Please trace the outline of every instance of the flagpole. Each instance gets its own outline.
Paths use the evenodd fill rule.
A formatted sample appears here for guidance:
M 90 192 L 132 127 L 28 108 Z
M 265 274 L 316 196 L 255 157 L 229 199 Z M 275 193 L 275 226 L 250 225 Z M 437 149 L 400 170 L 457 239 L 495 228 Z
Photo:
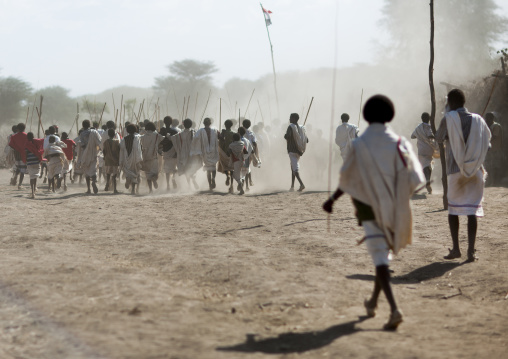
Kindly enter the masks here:
M 275 98 L 276 96 L 277 111 L 278 117 L 280 120 L 280 111 L 279 107 L 278 94 L 276 80 L 276 74 L 274 62 L 273 47 L 270 36 L 268 26 L 268 24 L 265 17 L 265 25 L 267 32 L 270 45 L 273 72 L 274 80 Z M 265 13 L 265 10 L 260 2 L 261 9 L 262 7 L 263 17 Z

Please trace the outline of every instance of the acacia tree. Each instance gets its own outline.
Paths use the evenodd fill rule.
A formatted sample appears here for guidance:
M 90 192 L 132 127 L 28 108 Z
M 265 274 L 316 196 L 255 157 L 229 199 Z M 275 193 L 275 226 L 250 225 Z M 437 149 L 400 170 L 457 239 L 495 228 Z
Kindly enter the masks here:
M 15 121 L 21 118 L 24 111 L 23 107 L 26 106 L 31 96 L 32 89 L 30 84 L 18 78 L 12 77 L 8 77 L 6 78 L 0 78 L 0 125 L 5 124 L 10 121 Z

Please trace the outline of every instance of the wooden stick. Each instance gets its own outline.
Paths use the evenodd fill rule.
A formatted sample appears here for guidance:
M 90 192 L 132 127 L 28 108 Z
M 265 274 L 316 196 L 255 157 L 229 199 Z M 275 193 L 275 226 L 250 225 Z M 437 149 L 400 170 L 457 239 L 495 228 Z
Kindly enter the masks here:
M 208 105 L 211 94 L 211 90 L 210 88 L 209 93 L 206 104 L 205 105 L 205 109 L 204 107 L 203 113 L 201 117 L 200 123 L 198 129 L 200 128 L 202 120 L 203 120 L 207 107 L 207 105 Z
M 87 99 L 85 96 L 85 103 L 90 117 L 90 121 L 92 121 L 93 120 L 89 106 L 89 104 Z
M 75 120 L 76 124 L 76 129 L 78 136 L 79 134 L 79 127 L 78 123 L 79 115 L 79 102 L 77 102 L 77 115 Z
M 177 99 L 176 92 L 174 89 L 174 86 L 172 85 L 176 107 L 178 114 L 178 116 L 180 117 L 181 121 L 185 120 L 181 117 L 184 115 L 180 115 L 179 106 Z
M 304 127 L 305 125 L 310 111 L 313 101 L 314 97 L 312 97 L 308 110 L 306 116 L 304 123 Z
M 183 118 L 182 122 L 186 117 L 185 112 L 185 106 L 186 98 L 184 95 L 184 101 L 182 111 L 182 117 L 183 115 L 182 120 Z
M 122 123 L 122 116 L 123 100 L 123 95 L 122 93 L 121 98 L 120 110 L 119 123 Z M 115 128 L 117 127 L 116 120 L 115 122 Z
M 29 106 L 27 106 L 27 112 L 25 124 L 25 129 L 27 124 L 29 113 Z
M 94 97 L 94 117 L 95 121 L 97 119 L 96 104 L 96 97 Z
M 492 95 L 494 91 L 498 76 L 495 76 L 495 78 L 492 86 L 491 91 L 489 95 L 488 100 L 484 108 L 481 116 L 484 117 L 486 111 L 491 99 Z
M 40 102 L 39 119 L 39 123 L 42 130 L 43 134 L 45 133 L 44 128 L 42 124 L 42 109 L 43 101 L 43 97 L 41 94 L 40 98 Z
M 137 118 L 137 125 L 139 125 L 141 113 L 144 107 L 145 98 L 144 100 L 143 98 L 143 101 L 141 105 L 140 106 L 139 112 Z
M 249 109 L 250 103 L 252 98 L 255 91 L 255 88 L 254 88 L 250 97 L 247 107 L 245 111 L 244 118 L 246 117 L 248 109 Z
M 240 113 L 240 109 L 238 109 L 238 130 L 241 126 L 240 119 L 241 116 Z
M 262 120 L 263 126 L 265 122 L 264 119 L 261 108 L 259 101 L 259 99 L 257 100 L 260 113 L 261 114 Z
M 117 123 L 117 121 L 116 112 L 117 114 L 115 103 L 114 96 L 112 92 L 112 98 L 114 109 L 113 115 L 114 113 L 115 117 L 115 127 Z
M 102 110 L 99 122 L 99 128 L 101 127 L 102 119 L 104 111 L 106 106 L 106 102 L 105 102 Z
M 196 96 L 195 107 L 193 118 L 195 118 L 196 114 L 198 99 L 199 91 Z
M 33 119 L 33 115 L 35 107 L 36 97 L 38 95 L 35 95 L 34 98 L 34 102 L 32 108 L 31 118 L 30 133 L 32 129 Z
M 221 126 L 222 122 L 221 117 L 221 99 L 220 97 L 219 112 L 219 132 L 221 132 Z
M 360 126 L 361 114 L 362 110 L 363 96 L 363 89 L 362 87 L 361 97 L 360 106 L 358 120 L 358 129 Z

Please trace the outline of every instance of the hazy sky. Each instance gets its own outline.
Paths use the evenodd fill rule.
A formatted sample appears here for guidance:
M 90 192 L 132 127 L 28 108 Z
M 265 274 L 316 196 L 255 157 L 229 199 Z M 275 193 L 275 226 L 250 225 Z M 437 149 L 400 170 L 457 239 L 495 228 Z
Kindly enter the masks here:
M 203 61 L 213 61 L 220 71 L 214 75 L 215 84 L 219 86 L 235 76 L 253 80 L 272 71 L 269 43 L 259 2 L 247 0 L 77 0 L 0 0 L 0 76 L 15 76 L 27 81 L 35 88 L 57 85 L 70 89 L 73 96 L 99 92 L 118 85 L 151 87 L 156 77 L 168 74 L 166 66 L 174 61 L 188 58 Z M 280 72 L 291 70 L 306 70 L 333 65 L 333 46 L 336 0 L 266 0 L 262 6 L 272 11 L 272 24 L 269 28 L 274 49 L 276 70 Z M 374 62 L 377 44 L 385 42 L 387 37 L 380 24 L 383 0 L 339 0 L 339 66 Z M 503 15 L 508 15 L 508 0 L 496 0 Z

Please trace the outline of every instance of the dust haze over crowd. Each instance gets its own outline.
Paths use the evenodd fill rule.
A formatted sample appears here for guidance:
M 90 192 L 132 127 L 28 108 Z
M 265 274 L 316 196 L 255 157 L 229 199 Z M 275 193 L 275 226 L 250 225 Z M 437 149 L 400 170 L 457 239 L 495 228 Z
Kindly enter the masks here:
M 313 70 L 277 73 L 278 107 L 273 82 L 273 74 L 269 73 L 255 81 L 238 78 L 231 79 L 219 88 L 212 86 L 213 71 L 194 83 L 182 84 L 184 79 L 173 74 L 174 83 L 167 87 L 155 86 L 151 89 L 120 87 L 77 99 L 81 104 L 80 122 L 87 117 L 98 118 L 102 104 L 106 103 L 110 113 L 105 113 L 102 122 L 116 118 L 114 108 L 118 108 L 123 94 L 124 101 L 136 99 L 131 112 L 137 112 L 141 102 L 145 100 L 142 117 L 155 119 L 170 115 L 174 118 L 183 119 L 184 97 L 187 102 L 187 117 L 199 124 L 202 117 L 214 118 L 214 126 L 219 127 L 219 119 L 238 118 L 238 113 L 255 124 L 263 122 L 270 138 L 270 148 L 265 144 L 260 143 L 262 166 L 260 170 L 254 169 L 254 179 L 257 190 L 262 186 L 283 189 L 289 187 L 290 169 L 283 137 L 287 127 L 290 113 L 295 112 L 300 114 L 300 125 L 304 122 L 312 96 L 314 100 L 310 110 L 306 126 L 310 143 L 302 161 L 302 178 L 309 189 L 327 189 L 327 178 L 331 121 L 333 67 Z M 337 70 L 334 106 L 333 131 L 339 125 L 341 113 L 349 113 L 351 122 L 360 125 L 360 134 L 367 125 L 360 117 L 361 92 L 364 101 L 374 94 L 381 93 L 391 98 L 397 111 L 392 126 L 396 132 L 407 138 L 418 123 L 422 112 L 430 112 L 430 99 L 428 78 L 430 25 L 428 1 L 387 0 L 384 4 L 382 25 L 390 36 L 390 44 L 378 46 L 375 64 L 359 64 Z M 466 88 L 487 79 L 499 66 L 499 58 L 493 45 L 507 40 L 507 20 L 496 13 L 495 1 L 490 0 L 437 2 L 435 6 L 435 52 L 434 75 L 437 103 L 436 121 L 439 122 L 444 106 L 444 98 L 450 85 Z M 61 127 L 60 131 L 68 131 L 74 124 L 74 118 L 54 120 L 43 116 L 45 127 L 55 123 Z M 333 144 L 332 164 L 333 187 L 336 183 L 340 160 L 337 146 Z M 466 105 L 470 111 L 481 113 L 485 104 L 482 98 L 468 98 Z M 85 99 L 94 102 L 95 111 L 82 106 Z M 337 43 L 339 57 L 351 50 Z M 330 34 L 330 46 L 334 46 L 332 28 Z M 127 110 L 122 121 L 132 117 Z M 211 90 L 210 100 L 206 106 L 209 90 Z M 24 105 L 33 106 L 29 99 Z M 277 67 L 277 51 L 274 61 Z M 158 102 L 160 113 L 155 109 Z

